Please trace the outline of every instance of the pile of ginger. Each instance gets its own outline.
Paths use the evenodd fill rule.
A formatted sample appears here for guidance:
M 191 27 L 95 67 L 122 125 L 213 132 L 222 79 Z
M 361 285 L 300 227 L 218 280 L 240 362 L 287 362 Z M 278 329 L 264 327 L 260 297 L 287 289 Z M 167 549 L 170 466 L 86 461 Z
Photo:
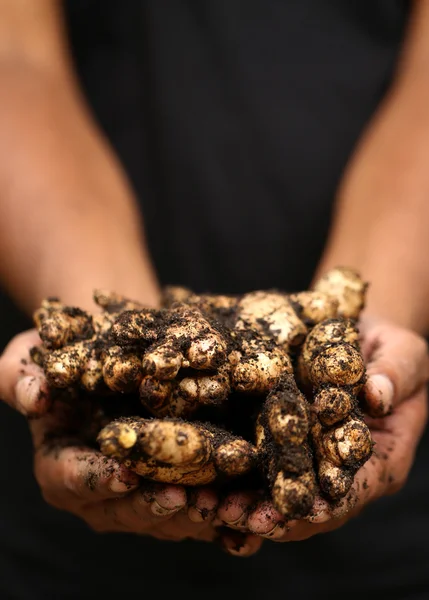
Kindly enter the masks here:
M 336 502 L 350 491 L 356 472 L 372 454 L 373 442 L 359 405 L 359 396 L 365 381 L 365 367 L 360 351 L 357 323 L 364 304 L 367 286 L 353 269 L 335 268 L 320 279 L 311 290 L 289 295 L 278 291 L 256 291 L 239 296 L 197 295 L 185 288 L 165 288 L 161 309 L 151 309 L 113 293 L 97 290 L 93 296 L 98 309 L 93 314 L 65 305 L 55 298 L 46 299 L 33 316 L 43 344 L 33 351 L 33 360 L 42 366 L 51 388 L 72 390 L 97 406 L 116 406 L 114 417 L 103 411 L 95 442 L 106 457 L 112 457 L 147 480 L 193 486 L 254 485 L 266 495 L 287 520 L 307 516 L 318 494 Z

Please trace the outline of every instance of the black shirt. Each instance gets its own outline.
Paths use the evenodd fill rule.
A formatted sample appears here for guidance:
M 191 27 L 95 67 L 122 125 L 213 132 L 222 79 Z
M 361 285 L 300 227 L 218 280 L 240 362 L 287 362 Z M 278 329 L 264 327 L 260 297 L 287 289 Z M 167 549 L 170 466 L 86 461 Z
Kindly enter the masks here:
M 397 0 L 149 0 L 138 2 L 73 0 L 67 4 L 67 21 L 78 72 L 94 113 L 125 165 L 141 202 L 151 251 L 161 282 L 188 285 L 197 291 L 236 292 L 272 287 L 294 290 L 307 287 L 326 240 L 333 198 L 349 156 L 389 85 L 401 45 L 409 3 Z M 31 449 L 24 421 L 2 405 L 2 435 L 0 439 L 0 462 L 3 475 L 0 528 L 0 598 L 116 598 L 120 595 L 183 593 L 189 598 L 259 598 L 264 594 L 341 599 L 360 594 L 368 598 L 429 598 L 429 514 L 426 505 L 429 489 L 426 467 L 429 463 L 429 440 L 423 441 L 407 486 L 399 495 L 379 501 L 343 529 L 299 543 L 283 544 L 266 543 L 259 554 L 247 560 L 225 556 L 215 546 L 192 542 L 176 544 L 125 535 L 96 535 L 77 519 L 46 506 L 31 475 Z M 26 324 L 3 299 L 11 318 L 1 326 L 3 343 Z M 20 452 L 16 457 L 10 450 L 18 441 Z

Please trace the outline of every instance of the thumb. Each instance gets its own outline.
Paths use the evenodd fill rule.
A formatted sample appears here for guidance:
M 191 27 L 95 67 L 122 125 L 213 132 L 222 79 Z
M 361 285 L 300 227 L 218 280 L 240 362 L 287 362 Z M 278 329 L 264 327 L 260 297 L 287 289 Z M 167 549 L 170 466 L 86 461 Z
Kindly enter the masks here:
M 31 348 L 41 343 L 36 331 L 32 330 L 15 336 L 5 349 L 0 358 L 0 399 L 16 410 L 28 417 L 36 417 L 45 413 L 50 405 L 49 389 L 42 369 L 33 362 L 30 356 Z
M 367 374 L 368 378 L 363 391 L 369 414 L 374 417 L 380 417 L 385 416 L 424 385 L 429 380 L 429 361 L 427 344 L 423 338 L 411 331 L 389 324 L 382 323 L 366 331 L 363 346 L 366 346 L 368 359 L 367 366 Z

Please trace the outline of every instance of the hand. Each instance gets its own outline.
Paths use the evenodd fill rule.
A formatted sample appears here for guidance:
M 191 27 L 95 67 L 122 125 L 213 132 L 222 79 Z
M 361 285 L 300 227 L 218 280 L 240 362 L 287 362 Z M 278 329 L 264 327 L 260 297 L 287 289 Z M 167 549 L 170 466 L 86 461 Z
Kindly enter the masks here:
M 209 541 L 215 539 L 218 533 L 212 524 L 218 501 L 217 497 L 209 488 L 196 491 L 188 498 L 184 487 L 143 482 L 139 477 L 85 444 L 85 427 L 90 423 L 89 404 L 70 403 L 70 399 L 60 396 L 53 401 L 42 370 L 31 361 L 28 350 L 41 342 L 35 330 L 16 336 L 5 350 L 0 359 L 0 397 L 12 407 L 28 417 L 35 448 L 35 475 L 45 500 L 54 507 L 73 513 L 81 518 L 93 529 L 98 532 L 119 531 L 148 535 L 161 539 L 177 540 L 191 538 Z
M 426 385 L 429 375 L 429 362 L 426 342 L 415 333 L 375 318 L 364 318 L 361 325 L 362 341 L 362 351 L 366 361 L 368 377 L 363 396 L 369 413 L 374 416 L 367 419 L 375 442 L 374 455 L 357 473 L 353 487 L 345 498 L 336 503 L 331 503 L 322 498 L 317 498 L 310 515 L 304 520 L 286 522 L 270 502 L 261 502 L 254 508 L 254 497 L 248 493 L 232 494 L 219 507 L 218 518 L 228 525 L 243 531 L 248 531 L 275 541 L 294 541 L 303 540 L 317 534 L 334 530 L 359 513 L 369 503 L 383 496 L 397 492 L 405 483 L 413 462 L 415 452 L 427 422 L 427 398 Z

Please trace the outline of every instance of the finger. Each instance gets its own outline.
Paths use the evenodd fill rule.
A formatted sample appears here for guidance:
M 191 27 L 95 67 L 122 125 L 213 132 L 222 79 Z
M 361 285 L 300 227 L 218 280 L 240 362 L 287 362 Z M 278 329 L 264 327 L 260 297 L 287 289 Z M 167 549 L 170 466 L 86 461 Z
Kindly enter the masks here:
M 342 511 L 338 516 L 332 511 L 332 506 L 322 514 L 320 514 L 320 521 L 302 520 L 297 520 L 285 522 L 270 503 L 266 503 L 265 506 L 258 507 L 249 517 L 249 529 L 257 535 L 263 538 L 276 542 L 282 542 L 301 541 L 309 538 L 315 535 L 326 532 L 341 526 L 347 519 Z
M 31 360 L 30 353 L 31 348 L 41 343 L 38 335 L 35 329 L 15 336 L 5 349 L 0 359 L 0 398 L 16 410 L 29 417 L 34 417 L 45 413 L 51 404 L 48 387 L 42 369 Z
M 346 516 L 339 518 L 331 516 L 331 518 L 323 523 L 313 523 L 305 521 L 296 521 L 288 527 L 283 529 L 279 526 L 276 527 L 271 538 L 272 541 L 280 543 L 285 542 L 293 542 L 304 541 L 314 536 L 329 532 L 339 528 L 347 522 L 351 516 Z
M 62 509 L 73 509 L 88 503 L 95 503 L 107 498 L 114 498 L 129 493 L 138 487 L 139 477 L 133 472 L 129 471 L 112 459 L 107 459 L 99 453 L 86 448 L 72 447 L 60 449 L 53 447 L 47 451 L 37 450 L 35 457 L 35 476 L 46 500 L 51 504 Z
M 316 524 L 320 524 L 325 522 L 331 518 L 331 504 L 325 499 L 319 496 L 316 496 L 312 507 L 309 513 L 303 519 L 309 522 Z
M 412 465 L 417 447 L 424 430 L 427 419 L 427 396 L 425 388 L 396 408 L 392 415 L 376 421 L 379 429 L 372 432 L 376 444 L 374 454 L 370 459 L 357 473 L 352 487 L 347 496 L 334 503 L 328 503 L 328 508 L 323 507 L 319 523 L 306 528 L 301 522 L 284 535 L 281 541 L 295 541 L 302 540 L 317 534 L 331 531 L 340 527 L 351 518 L 355 517 L 370 503 L 385 495 L 392 494 L 402 488 L 406 481 Z
M 248 527 L 251 532 L 258 536 L 275 541 L 290 541 L 292 531 L 298 527 L 308 529 L 310 523 L 295 521 L 286 522 L 283 516 L 278 512 L 270 501 L 265 501 L 258 504 L 256 508 L 251 512 L 248 518 Z
M 364 394 L 366 406 L 369 414 L 375 417 L 381 417 L 390 414 L 393 408 L 393 399 L 395 394 L 395 390 L 393 382 L 387 375 L 380 373 L 376 373 L 372 375 L 369 373 L 364 389 Z
M 247 522 L 249 530 L 265 538 L 280 542 L 293 541 L 301 541 L 318 534 L 328 532 L 339 528 L 351 518 L 355 517 L 371 502 L 384 495 L 396 492 L 404 485 L 412 464 L 417 446 L 425 427 L 427 419 L 427 410 L 426 391 L 423 390 L 396 408 L 391 416 L 375 421 L 379 428 L 372 433 L 377 446 L 373 456 L 357 473 L 352 487 L 347 496 L 335 502 L 329 502 L 322 498 L 317 498 L 309 515 L 305 520 L 286 522 L 270 502 L 261 502 L 249 516 Z
M 262 538 L 257 536 L 227 529 L 224 529 L 219 532 L 219 537 L 218 541 L 224 551 L 233 556 L 246 557 L 253 555 L 259 550 L 263 542 Z
M 392 493 L 403 486 L 407 478 L 413 462 L 418 444 L 423 434 L 428 418 L 427 390 L 425 387 L 395 409 L 389 417 L 382 419 L 375 419 L 369 421 L 375 443 L 375 456 L 384 467 L 382 477 L 386 487 L 383 493 Z
M 249 512 L 251 511 L 257 499 L 257 494 L 254 492 L 235 492 L 228 495 L 220 505 L 217 514 L 224 524 L 230 527 L 239 529 L 247 527 L 247 520 Z
M 186 507 L 187 502 L 186 490 L 181 486 L 160 484 L 154 484 L 147 481 L 142 489 L 143 496 L 146 502 L 150 503 L 151 511 L 154 515 L 158 516 L 171 515 Z
M 46 413 L 52 403 L 48 385 L 44 376 L 38 373 L 31 375 L 25 375 L 17 381 L 14 392 L 14 397 L 15 403 L 14 408 L 28 418 L 36 418 Z M 34 370 L 39 369 L 35 365 Z
M 403 487 L 405 483 L 412 465 L 416 449 L 425 427 L 427 419 L 427 412 L 426 391 L 423 390 L 396 408 L 392 415 L 376 421 L 379 429 L 372 432 L 376 444 L 374 454 L 364 466 L 357 473 L 352 487 L 346 497 L 334 502 L 326 503 L 321 512 L 315 525 L 311 523 L 310 527 L 306 527 L 301 523 L 290 529 L 280 541 L 299 541 L 320 533 L 324 533 L 339 528 L 348 520 L 355 517 L 370 503 L 385 495 L 394 493 Z
M 389 325 L 379 325 L 368 331 L 364 344 L 369 358 L 367 369 L 368 378 L 364 391 L 364 395 L 370 414 L 377 417 L 389 414 L 393 408 L 405 400 L 426 383 L 429 377 L 429 362 L 427 344 L 421 337 L 410 331 Z
M 195 523 L 211 522 L 215 518 L 219 501 L 218 497 L 214 490 L 207 488 L 202 488 L 198 489 L 189 490 L 188 497 L 188 511 L 187 513 L 190 520 Z
M 46 500 L 59 508 L 67 509 L 70 505 L 71 510 L 85 503 L 97 502 L 106 498 L 113 498 L 119 495 L 128 493 L 137 487 L 140 482 L 138 475 L 122 466 L 114 459 L 107 458 L 99 452 L 87 447 L 76 437 L 72 437 L 69 432 L 74 413 L 72 403 L 58 399 L 50 412 L 38 419 L 29 422 L 35 451 L 34 458 L 35 476 Z
M 285 538 L 285 537 L 297 523 L 296 521 L 286 521 L 284 517 L 277 510 L 270 501 L 265 501 L 258 504 L 254 510 L 249 515 L 247 524 L 248 524 L 249 531 L 257 535 L 274 541 Z
M 341 527 L 349 520 L 357 516 L 369 502 L 383 495 L 386 481 L 385 466 L 377 456 L 373 456 L 360 470 L 357 474 L 352 488 L 345 497 L 335 502 L 326 502 L 321 508 L 317 520 L 306 520 L 293 522 L 289 528 L 284 530 L 283 535 L 275 529 L 274 541 L 283 542 L 290 542 L 303 541 L 317 535 L 335 530 Z
M 248 522 L 249 530 L 262 537 L 278 542 L 301 541 L 318 534 L 337 528 L 347 519 L 345 518 L 356 504 L 356 496 L 355 492 L 350 492 L 347 497 L 334 503 L 319 497 L 316 499 L 312 509 L 307 517 L 301 520 L 285 521 L 282 516 L 269 501 L 264 502 L 259 504 L 249 517 Z
M 182 487 L 149 483 L 126 497 L 106 500 L 101 504 L 95 504 L 85 507 L 85 518 L 95 529 L 107 531 L 116 526 L 122 530 L 142 534 L 146 534 L 157 528 L 164 522 L 170 519 L 186 505 L 186 495 Z
M 187 539 L 191 539 L 205 541 L 213 541 L 217 534 L 214 528 L 208 523 L 195 523 L 190 520 L 185 510 L 181 510 L 172 516 L 172 518 L 160 525 L 154 524 L 148 533 L 157 536 L 160 534 L 164 536 L 164 538 L 176 541 L 181 541 Z

